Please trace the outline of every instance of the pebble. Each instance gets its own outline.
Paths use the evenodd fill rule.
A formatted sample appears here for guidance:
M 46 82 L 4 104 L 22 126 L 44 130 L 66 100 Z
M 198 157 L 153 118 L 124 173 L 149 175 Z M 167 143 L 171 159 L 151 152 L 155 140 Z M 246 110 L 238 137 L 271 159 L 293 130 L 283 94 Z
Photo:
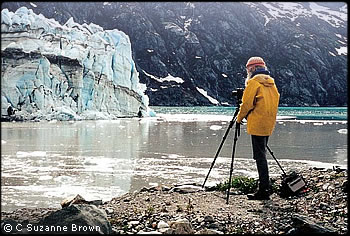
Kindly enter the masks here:
M 158 223 L 157 228 L 160 229 L 165 228 L 169 228 L 169 224 L 162 220 Z

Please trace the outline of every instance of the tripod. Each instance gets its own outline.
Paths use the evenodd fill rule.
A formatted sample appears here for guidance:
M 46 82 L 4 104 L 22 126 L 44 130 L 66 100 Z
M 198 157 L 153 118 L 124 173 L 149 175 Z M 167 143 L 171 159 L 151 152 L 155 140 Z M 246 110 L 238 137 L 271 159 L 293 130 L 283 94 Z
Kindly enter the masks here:
M 266 145 L 267 148 L 273 158 L 276 162 L 282 171 L 283 173 L 282 177 L 283 176 L 284 177 L 288 175 L 286 173 L 274 155 L 272 151 L 269 147 L 269 146 Z
M 225 141 L 230 130 L 233 126 L 235 122 L 236 122 L 233 147 L 232 154 L 232 159 L 230 169 L 230 173 L 227 194 L 226 204 L 228 204 L 229 198 L 229 194 L 231 186 L 232 175 L 233 169 L 234 156 L 236 147 L 237 139 L 238 141 L 238 136 L 240 136 L 240 124 L 235 121 L 237 120 L 237 117 L 240 107 L 241 99 L 242 98 L 238 96 L 237 103 L 237 107 L 235 111 L 234 115 L 224 135 L 221 143 L 217 151 L 215 156 L 208 173 L 202 186 L 203 189 L 204 187 L 206 182 L 218 156 Z

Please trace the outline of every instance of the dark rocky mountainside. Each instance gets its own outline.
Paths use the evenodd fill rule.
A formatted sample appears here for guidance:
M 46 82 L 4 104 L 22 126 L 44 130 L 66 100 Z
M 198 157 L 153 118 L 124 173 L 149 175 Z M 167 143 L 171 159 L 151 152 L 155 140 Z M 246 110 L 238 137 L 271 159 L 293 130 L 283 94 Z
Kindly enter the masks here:
M 41 13 L 48 18 L 53 18 L 63 24 L 71 17 L 80 24 L 92 22 L 101 26 L 105 29 L 120 29 L 130 36 L 134 58 L 141 81 L 147 85 L 146 92 L 150 99 L 150 105 L 188 106 L 193 105 L 235 105 L 235 100 L 231 92 L 239 87 L 243 87 L 246 74 L 244 65 L 250 56 L 260 56 L 264 58 L 281 94 L 280 106 L 347 106 L 347 3 L 288 3 L 210 2 L 57 2 L 4 2 L 1 7 L 14 11 L 22 6 L 30 7 L 37 14 Z

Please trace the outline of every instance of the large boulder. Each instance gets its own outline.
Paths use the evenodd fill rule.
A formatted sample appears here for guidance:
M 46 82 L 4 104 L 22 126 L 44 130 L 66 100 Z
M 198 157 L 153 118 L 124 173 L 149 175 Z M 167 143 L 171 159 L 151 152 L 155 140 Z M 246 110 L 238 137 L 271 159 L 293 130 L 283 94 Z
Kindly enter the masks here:
M 306 216 L 298 214 L 294 214 L 292 217 L 294 228 L 293 232 L 289 232 L 292 234 L 308 235 L 309 234 L 324 234 L 333 235 L 337 234 L 336 230 L 332 228 L 328 227 L 322 226 L 320 222 L 316 222 L 310 218 Z
M 107 218 L 107 214 L 102 210 L 98 208 L 94 205 L 84 204 L 73 204 L 60 210 L 54 212 L 48 216 L 44 218 L 39 221 L 38 225 L 43 227 L 43 229 L 50 229 L 48 233 L 56 233 L 61 234 L 61 233 L 84 234 L 111 234 L 113 231 L 110 223 Z

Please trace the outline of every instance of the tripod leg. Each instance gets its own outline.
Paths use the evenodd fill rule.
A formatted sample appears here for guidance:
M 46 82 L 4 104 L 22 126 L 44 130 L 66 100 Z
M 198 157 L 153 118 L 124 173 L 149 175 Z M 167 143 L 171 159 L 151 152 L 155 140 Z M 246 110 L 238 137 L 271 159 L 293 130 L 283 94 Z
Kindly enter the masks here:
M 279 162 L 278 161 L 269 147 L 269 146 L 266 145 L 267 148 L 271 155 L 274 159 L 282 171 L 285 176 L 286 174 L 286 173 L 283 169 Z
M 235 131 L 234 142 L 233 146 L 232 157 L 230 169 L 230 173 L 228 186 L 227 195 L 226 204 L 230 203 L 229 202 L 229 195 L 231 186 L 232 176 L 233 169 L 234 157 L 235 153 L 236 145 L 238 139 L 238 135 L 240 131 L 239 128 L 240 130 L 240 124 L 236 123 L 236 127 Z
M 225 141 L 229 132 L 233 125 L 235 121 L 235 117 L 236 118 L 235 116 L 231 121 L 228 128 L 227 129 L 224 135 L 221 143 L 217 151 L 215 156 L 208 173 L 202 186 L 203 189 L 204 187 L 206 182 L 213 167 L 218 156 Z

